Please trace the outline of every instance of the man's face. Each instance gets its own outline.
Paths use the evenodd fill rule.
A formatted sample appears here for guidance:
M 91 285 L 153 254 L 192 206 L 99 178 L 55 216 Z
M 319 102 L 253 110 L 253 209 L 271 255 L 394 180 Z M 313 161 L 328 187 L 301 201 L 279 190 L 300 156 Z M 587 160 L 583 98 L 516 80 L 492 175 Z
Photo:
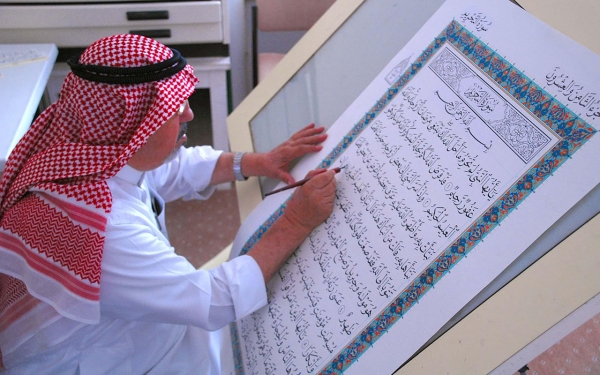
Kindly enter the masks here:
M 172 116 L 148 138 L 147 143 L 143 146 L 133 155 L 128 164 L 135 169 L 142 171 L 148 171 L 156 168 L 163 164 L 173 153 L 186 142 L 187 138 L 185 134 L 186 123 L 192 120 L 194 116 L 187 99 L 182 108 Z

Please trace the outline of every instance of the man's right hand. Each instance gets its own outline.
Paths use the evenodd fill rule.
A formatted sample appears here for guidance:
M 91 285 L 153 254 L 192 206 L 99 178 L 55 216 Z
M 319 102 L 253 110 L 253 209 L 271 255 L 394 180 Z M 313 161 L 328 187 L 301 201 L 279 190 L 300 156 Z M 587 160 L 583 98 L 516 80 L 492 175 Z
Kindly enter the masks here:
M 328 218 L 334 207 L 336 185 L 335 170 L 326 170 L 311 171 L 307 176 L 315 176 L 311 179 L 296 189 L 287 203 L 287 207 L 283 214 L 265 233 L 247 254 L 255 259 L 263 274 L 265 283 L 268 283 L 277 271 L 294 251 L 302 243 L 312 230 Z
M 303 185 L 297 188 L 288 202 L 284 215 L 289 220 L 296 225 L 299 225 L 311 231 L 329 217 L 333 209 L 334 205 L 336 185 L 335 170 L 321 170 L 310 171 L 307 177 L 313 176 L 310 180 Z

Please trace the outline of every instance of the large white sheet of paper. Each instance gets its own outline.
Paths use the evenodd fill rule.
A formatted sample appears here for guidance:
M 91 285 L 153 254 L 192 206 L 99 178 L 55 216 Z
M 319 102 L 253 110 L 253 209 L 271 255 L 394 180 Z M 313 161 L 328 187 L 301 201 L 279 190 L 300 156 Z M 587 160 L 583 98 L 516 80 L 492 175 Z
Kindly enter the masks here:
M 544 232 L 600 182 L 600 137 L 596 132 L 600 125 L 600 58 L 506 1 L 448 0 L 333 125 L 322 152 L 302 160 L 294 170 L 296 179 L 315 167 L 344 167 L 339 176 L 335 209 L 330 218 L 310 235 L 268 286 L 269 305 L 230 326 L 232 347 L 229 374 L 338 374 L 391 373 L 412 356 L 438 329 L 507 267 Z M 233 245 L 232 254 L 245 254 L 284 210 L 291 192 L 270 195 L 245 222 Z

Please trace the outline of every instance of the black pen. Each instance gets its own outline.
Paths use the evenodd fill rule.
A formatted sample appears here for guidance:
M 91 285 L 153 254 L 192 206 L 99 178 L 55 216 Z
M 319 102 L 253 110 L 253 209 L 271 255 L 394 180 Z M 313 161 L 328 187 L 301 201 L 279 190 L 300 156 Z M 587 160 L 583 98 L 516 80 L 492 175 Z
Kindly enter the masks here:
M 306 178 L 289 185 L 286 186 L 272 191 L 265 194 L 265 197 L 279 192 L 288 190 L 302 185 L 307 182 L 314 177 L 318 175 L 319 174 L 317 174 L 310 177 Z M 334 168 L 332 169 L 334 170 L 336 174 L 340 172 L 342 168 L 338 167 Z

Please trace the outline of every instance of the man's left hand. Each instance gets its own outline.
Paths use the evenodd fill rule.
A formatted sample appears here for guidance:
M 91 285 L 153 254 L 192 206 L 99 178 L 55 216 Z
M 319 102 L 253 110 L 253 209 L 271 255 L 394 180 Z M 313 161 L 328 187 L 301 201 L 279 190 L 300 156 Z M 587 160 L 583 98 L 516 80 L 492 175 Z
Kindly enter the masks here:
M 324 127 L 316 127 L 314 123 L 305 127 L 291 136 L 291 138 L 278 146 L 268 153 L 263 154 L 262 171 L 261 175 L 278 179 L 288 184 L 295 183 L 294 179 L 288 171 L 293 160 L 312 152 L 319 152 L 322 148 L 321 144 L 328 136 L 324 131 Z

